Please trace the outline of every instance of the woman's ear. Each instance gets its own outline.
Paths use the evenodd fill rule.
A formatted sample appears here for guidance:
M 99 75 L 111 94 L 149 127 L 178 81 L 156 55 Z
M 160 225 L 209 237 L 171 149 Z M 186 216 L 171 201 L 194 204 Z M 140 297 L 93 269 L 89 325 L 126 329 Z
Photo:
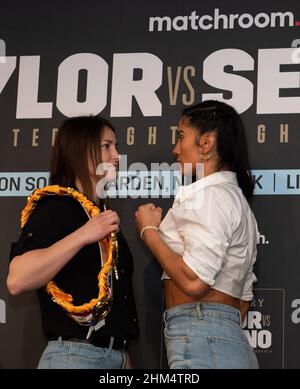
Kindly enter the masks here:
M 203 149 L 201 151 L 205 154 L 209 153 L 214 149 L 216 142 L 216 135 L 214 132 L 210 132 L 210 133 L 203 134 L 200 138 L 199 146 Z

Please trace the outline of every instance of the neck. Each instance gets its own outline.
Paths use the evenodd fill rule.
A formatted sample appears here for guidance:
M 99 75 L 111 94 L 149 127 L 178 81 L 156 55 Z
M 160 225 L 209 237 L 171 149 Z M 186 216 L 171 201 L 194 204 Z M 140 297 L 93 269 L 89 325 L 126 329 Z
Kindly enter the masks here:
M 213 159 L 211 160 L 210 160 L 205 163 L 204 164 L 204 177 L 217 172 L 221 171 L 225 171 L 229 170 L 227 166 L 222 166 L 220 169 L 219 165 L 219 161 Z
M 209 175 L 215 173 L 221 169 L 219 169 L 217 168 L 217 164 L 215 162 L 211 161 L 210 161 L 204 164 L 204 177 Z

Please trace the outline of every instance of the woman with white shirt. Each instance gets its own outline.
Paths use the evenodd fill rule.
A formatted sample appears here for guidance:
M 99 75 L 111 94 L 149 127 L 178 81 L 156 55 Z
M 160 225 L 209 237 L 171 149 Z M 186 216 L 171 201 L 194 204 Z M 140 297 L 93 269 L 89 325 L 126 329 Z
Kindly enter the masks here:
M 252 269 L 256 258 L 256 247 L 258 239 L 258 233 L 256 221 L 247 201 L 253 193 L 253 183 L 251 178 L 246 139 L 241 118 L 231 106 L 217 101 L 205 101 L 184 110 L 177 131 L 178 139 L 173 151 L 185 176 L 191 171 L 196 180 L 190 185 L 180 187 L 172 207 L 161 222 L 162 210 L 153 204 L 141 205 L 136 213 L 136 222 L 141 238 L 150 249 L 164 270 L 163 276 L 165 295 L 165 341 L 169 366 L 173 369 L 234 368 L 258 368 L 257 359 L 246 338 L 241 327 L 241 322 L 247 312 L 252 297 L 252 286 L 256 279 Z

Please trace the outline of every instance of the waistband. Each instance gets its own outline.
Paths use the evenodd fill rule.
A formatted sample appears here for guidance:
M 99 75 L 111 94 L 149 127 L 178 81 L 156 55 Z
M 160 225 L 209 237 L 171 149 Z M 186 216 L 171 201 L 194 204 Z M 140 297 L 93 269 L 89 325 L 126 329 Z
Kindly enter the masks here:
M 87 339 L 78 338 L 70 336 L 60 336 L 57 338 L 53 338 L 49 340 L 54 341 L 65 341 L 70 342 L 81 343 L 90 344 L 97 347 L 113 349 L 117 350 L 126 349 L 127 341 L 126 339 L 117 337 L 109 336 L 103 336 L 94 338 L 94 337 Z
M 241 321 L 240 311 L 233 307 L 228 305 L 216 303 L 207 303 L 198 302 L 192 303 L 182 304 L 168 309 L 164 311 L 163 317 L 166 321 L 172 318 L 183 315 L 196 317 L 196 316 L 200 319 L 207 317 L 211 317 L 230 320 L 240 325 Z

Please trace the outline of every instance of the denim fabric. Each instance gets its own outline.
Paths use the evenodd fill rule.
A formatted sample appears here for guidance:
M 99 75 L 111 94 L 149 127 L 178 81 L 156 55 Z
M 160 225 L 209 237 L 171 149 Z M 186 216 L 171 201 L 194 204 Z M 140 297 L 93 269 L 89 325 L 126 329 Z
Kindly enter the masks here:
M 236 309 L 228 305 L 212 303 L 190 303 L 177 306 L 166 310 L 163 315 L 165 324 L 164 334 L 169 366 L 172 369 L 258 369 L 258 364 L 256 356 L 250 345 L 240 325 L 240 312 Z
M 59 340 L 49 341 L 47 346 L 42 355 L 39 362 L 38 369 L 120 369 L 124 367 L 125 359 L 125 354 L 123 350 L 113 350 L 115 349 L 97 347 L 91 344 L 79 342 Z

